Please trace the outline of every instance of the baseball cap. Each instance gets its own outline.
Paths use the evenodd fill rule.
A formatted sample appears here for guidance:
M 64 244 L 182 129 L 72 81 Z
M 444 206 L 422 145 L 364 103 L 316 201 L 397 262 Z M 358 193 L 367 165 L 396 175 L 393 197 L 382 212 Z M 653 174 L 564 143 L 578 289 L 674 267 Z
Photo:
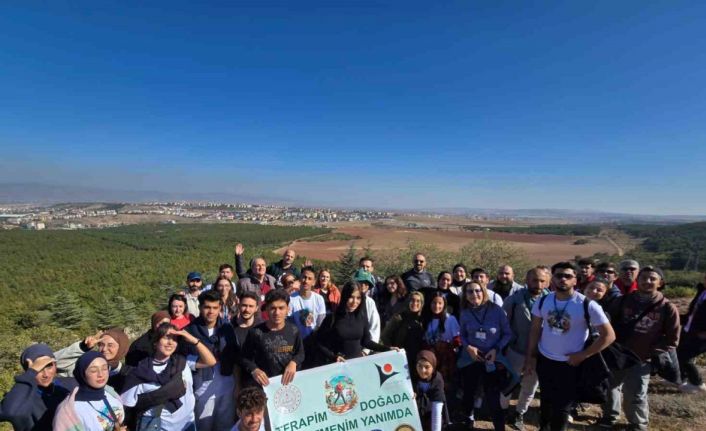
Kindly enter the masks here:
M 202 277 L 200 273 L 198 272 L 189 272 L 187 276 L 187 281 L 198 280 L 202 280 Z

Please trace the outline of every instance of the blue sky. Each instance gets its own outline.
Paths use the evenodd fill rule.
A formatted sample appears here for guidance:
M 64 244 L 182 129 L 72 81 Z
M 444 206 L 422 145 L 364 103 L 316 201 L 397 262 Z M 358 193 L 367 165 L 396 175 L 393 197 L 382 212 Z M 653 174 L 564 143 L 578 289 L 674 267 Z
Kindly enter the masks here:
M 658 1 L 532 2 L 499 1 L 417 2 L 152 2 L 71 2 L 4 4 L 0 24 L 0 182 L 32 182 L 140 190 L 242 193 L 336 205 L 401 207 L 558 208 L 660 214 L 706 214 L 706 31 L 706 4 L 699 2 Z

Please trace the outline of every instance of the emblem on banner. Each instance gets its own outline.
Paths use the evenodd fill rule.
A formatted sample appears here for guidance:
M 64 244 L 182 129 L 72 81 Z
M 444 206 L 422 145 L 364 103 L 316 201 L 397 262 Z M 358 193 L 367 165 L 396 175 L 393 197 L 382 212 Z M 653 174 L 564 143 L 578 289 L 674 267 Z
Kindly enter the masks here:
M 342 375 L 338 375 L 325 382 L 325 399 L 329 410 L 334 413 L 339 414 L 345 414 L 357 405 L 358 401 L 358 396 L 355 390 L 355 386 L 353 381 L 350 377 Z
M 393 366 L 389 363 L 387 363 L 382 366 L 375 364 L 378 371 L 380 382 L 380 386 L 382 386 L 384 382 L 395 375 L 399 374 L 399 372 L 393 370 Z
M 298 387 L 297 387 L 292 384 L 282 386 L 275 392 L 274 399 L 274 406 L 281 414 L 290 414 L 297 410 L 301 401 L 301 392 Z

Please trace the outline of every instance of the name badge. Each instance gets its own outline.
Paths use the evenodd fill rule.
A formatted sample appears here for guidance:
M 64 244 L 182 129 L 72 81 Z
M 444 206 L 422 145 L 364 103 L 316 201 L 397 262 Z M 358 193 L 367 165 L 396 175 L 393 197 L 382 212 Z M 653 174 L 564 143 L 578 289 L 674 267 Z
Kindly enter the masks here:
M 479 340 L 486 340 L 486 335 L 485 331 L 481 331 L 483 330 L 479 331 L 476 331 L 475 334 L 475 338 Z

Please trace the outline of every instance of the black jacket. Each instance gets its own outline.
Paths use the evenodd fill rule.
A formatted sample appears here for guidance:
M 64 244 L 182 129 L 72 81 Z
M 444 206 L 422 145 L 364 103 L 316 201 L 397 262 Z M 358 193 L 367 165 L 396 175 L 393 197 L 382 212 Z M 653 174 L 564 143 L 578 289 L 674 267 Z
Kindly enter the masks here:
M 209 336 L 207 326 L 201 315 L 184 329 L 198 339 L 213 353 L 220 365 L 221 375 L 226 376 L 232 375 L 233 367 L 235 363 L 235 356 L 240 354 L 237 344 L 235 333 L 230 323 L 225 321 L 219 317 L 215 327 L 213 335 Z M 194 388 L 200 387 L 203 382 L 213 379 L 214 367 L 209 367 L 205 368 L 199 368 L 194 374 Z M 199 354 L 194 345 L 180 343 L 180 353 L 186 356 Z
M 5 395 L 0 404 L 0 421 L 7 421 L 11 423 L 15 431 L 40 431 L 51 430 L 53 420 L 57 407 L 70 393 L 77 384 L 73 378 L 56 378 L 53 384 L 48 388 L 39 388 L 35 379 L 37 372 L 29 369 L 15 378 L 15 385 Z
M 688 321 L 689 316 L 694 312 L 692 323 L 689 329 L 689 333 L 694 333 L 706 331 L 706 302 L 702 303 L 699 307 L 696 307 L 698 299 L 706 288 L 703 283 L 699 283 L 696 287 L 697 289 L 697 293 L 690 303 L 689 306 L 687 315 L 682 319 L 682 328 L 684 328 Z

